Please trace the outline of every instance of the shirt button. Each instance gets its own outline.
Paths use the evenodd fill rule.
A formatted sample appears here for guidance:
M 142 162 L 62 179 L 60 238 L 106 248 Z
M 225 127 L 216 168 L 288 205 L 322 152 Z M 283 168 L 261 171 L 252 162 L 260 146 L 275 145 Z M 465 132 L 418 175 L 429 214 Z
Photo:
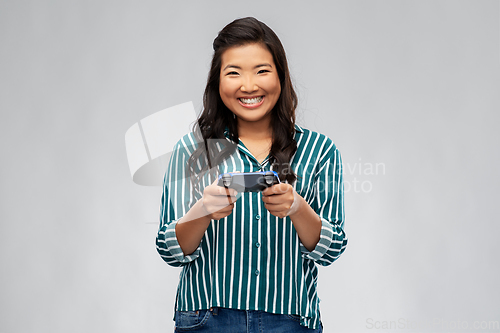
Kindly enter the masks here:
M 260 215 L 256 215 L 255 217 L 258 221 L 260 219 Z
M 258 248 L 259 248 L 261 244 L 258 242 L 254 245 Z
M 257 276 L 260 274 L 259 270 L 256 270 L 255 273 L 256 277 Z

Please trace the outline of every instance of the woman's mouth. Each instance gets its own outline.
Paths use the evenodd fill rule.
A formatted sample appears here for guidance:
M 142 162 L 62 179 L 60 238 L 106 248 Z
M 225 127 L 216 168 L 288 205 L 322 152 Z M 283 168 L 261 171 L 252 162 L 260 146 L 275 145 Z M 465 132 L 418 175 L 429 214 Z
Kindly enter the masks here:
M 259 106 L 263 103 L 264 97 L 265 96 L 258 96 L 260 97 L 246 98 L 238 98 L 238 102 L 243 106 L 247 108 L 254 108 Z

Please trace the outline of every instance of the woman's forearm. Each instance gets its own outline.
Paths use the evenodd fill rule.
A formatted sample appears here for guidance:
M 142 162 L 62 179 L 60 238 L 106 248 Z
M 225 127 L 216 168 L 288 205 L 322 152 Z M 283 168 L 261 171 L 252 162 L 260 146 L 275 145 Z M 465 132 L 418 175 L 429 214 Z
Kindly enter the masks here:
M 175 227 L 175 231 L 177 238 L 177 240 L 185 256 L 192 253 L 197 249 L 206 230 L 210 224 L 211 220 L 207 212 L 203 207 L 201 199 L 198 202 L 194 204 L 187 214 L 180 219 Z
M 313 251 L 317 244 L 320 239 L 321 229 L 322 223 L 321 219 L 318 215 L 302 197 L 298 195 L 298 200 L 301 200 L 300 205 L 297 211 L 289 216 L 302 243 L 308 251 Z

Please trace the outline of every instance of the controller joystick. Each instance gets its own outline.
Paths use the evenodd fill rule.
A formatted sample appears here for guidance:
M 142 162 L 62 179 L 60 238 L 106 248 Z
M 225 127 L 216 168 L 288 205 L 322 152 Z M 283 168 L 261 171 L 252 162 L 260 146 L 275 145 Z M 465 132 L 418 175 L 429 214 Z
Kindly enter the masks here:
M 270 186 L 273 185 L 275 175 L 274 174 L 272 171 L 267 171 L 264 176 L 264 177 L 266 184 Z
M 223 183 L 225 187 L 229 187 L 231 184 L 232 183 L 232 179 L 231 175 L 227 174 L 224 174 L 222 177 Z

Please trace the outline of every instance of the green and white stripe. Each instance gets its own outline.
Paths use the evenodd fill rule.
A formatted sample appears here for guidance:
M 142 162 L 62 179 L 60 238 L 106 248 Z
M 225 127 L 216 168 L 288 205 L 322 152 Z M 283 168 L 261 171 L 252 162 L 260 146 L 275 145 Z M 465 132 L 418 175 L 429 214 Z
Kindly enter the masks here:
M 316 248 L 310 252 L 302 245 L 289 217 L 277 218 L 266 210 L 261 199 L 261 193 L 243 193 L 236 203 L 232 214 L 220 220 L 212 220 L 196 251 L 185 257 L 176 238 L 175 229 L 176 223 L 203 194 L 198 191 L 192 191 L 190 181 L 184 174 L 187 160 L 197 147 L 193 133 L 185 135 L 176 145 L 165 177 L 160 209 L 160 225 L 156 242 L 158 253 L 170 265 L 182 268 L 177 293 L 176 309 L 180 311 L 193 311 L 217 306 L 245 310 L 261 310 L 274 313 L 301 315 L 301 325 L 315 329 L 319 327 L 319 299 L 317 293 L 317 264 L 324 266 L 331 265 L 343 252 L 347 244 L 347 238 L 343 230 L 344 220 L 343 181 L 341 156 L 335 145 L 327 136 L 296 126 L 295 138 L 299 147 L 291 162 L 291 167 L 299 177 L 293 187 L 320 216 L 322 221 L 321 236 Z M 240 141 L 234 154 L 218 166 L 220 173 L 237 171 L 244 172 L 267 171 L 272 167 L 267 158 L 261 165 Z M 202 178 L 200 189 L 209 185 L 215 180 L 207 174 Z

